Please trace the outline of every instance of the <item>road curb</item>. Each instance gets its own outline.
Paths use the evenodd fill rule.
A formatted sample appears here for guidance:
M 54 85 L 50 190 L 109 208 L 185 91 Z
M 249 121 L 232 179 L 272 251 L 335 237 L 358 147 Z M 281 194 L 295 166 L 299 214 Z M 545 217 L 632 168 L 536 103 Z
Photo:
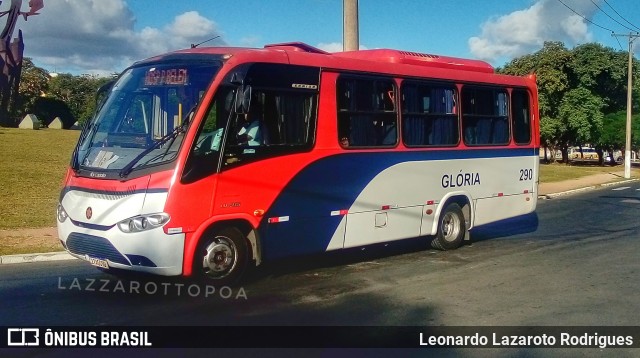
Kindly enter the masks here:
M 604 187 L 605 187 L 614 185 L 630 183 L 640 181 L 640 179 L 633 178 L 635 179 L 627 179 L 615 182 L 604 183 L 600 185 Z
M 541 195 L 537 198 L 542 199 L 550 199 L 562 196 L 574 194 L 579 193 L 584 191 L 593 190 L 597 188 L 599 186 L 587 186 L 589 187 L 584 187 L 576 189 L 569 190 L 561 192 L 552 193 Z
M 0 256 L 0 264 L 14 264 L 35 262 L 58 261 L 76 259 L 68 253 L 63 251 L 63 252 L 38 253 L 28 254 L 24 254 L 10 255 Z
M 557 197 L 574 194 L 585 191 L 597 189 L 599 188 L 625 184 L 639 181 L 640 179 L 634 179 L 627 179 L 619 181 L 609 182 L 580 188 L 559 192 L 546 194 L 538 196 L 538 199 L 551 199 Z

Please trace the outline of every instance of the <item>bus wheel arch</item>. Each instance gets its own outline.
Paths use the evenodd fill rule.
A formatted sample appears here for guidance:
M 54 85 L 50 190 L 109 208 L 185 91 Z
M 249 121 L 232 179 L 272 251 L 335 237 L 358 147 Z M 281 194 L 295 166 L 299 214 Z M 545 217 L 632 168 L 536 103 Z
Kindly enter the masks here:
M 448 198 L 445 202 L 438 216 L 436 228 L 436 235 L 432 237 L 430 244 L 434 248 L 442 250 L 450 250 L 455 249 L 462 245 L 463 241 L 470 240 L 469 228 L 471 228 L 472 216 L 471 202 L 467 196 L 463 195 L 459 195 Z
M 233 220 L 224 222 L 217 222 L 207 228 L 198 240 L 193 256 L 193 266 L 192 273 L 198 278 L 224 285 L 237 282 L 253 261 L 257 266 L 260 262 L 260 249 L 258 237 L 250 224 L 242 220 Z

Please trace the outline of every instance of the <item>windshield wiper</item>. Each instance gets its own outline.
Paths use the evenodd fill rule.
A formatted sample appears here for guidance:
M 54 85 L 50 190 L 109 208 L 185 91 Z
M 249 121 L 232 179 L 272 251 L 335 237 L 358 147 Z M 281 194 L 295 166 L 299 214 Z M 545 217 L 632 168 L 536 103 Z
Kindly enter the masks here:
M 85 125 L 82 130 L 81 133 L 80 138 L 78 142 L 73 151 L 71 161 L 71 168 L 75 171 L 79 170 L 80 165 L 78 160 L 79 152 L 79 148 L 83 143 L 86 137 L 86 135 L 88 123 L 85 123 Z
M 87 158 L 91 152 L 91 148 L 87 148 L 87 152 L 81 160 L 78 156 L 81 146 L 85 145 L 87 140 L 92 141 L 95 134 L 98 129 L 99 125 L 98 123 L 92 120 L 91 122 L 85 124 L 82 131 L 78 144 L 75 149 L 72 156 L 72 169 L 78 170 L 80 166 Z
M 181 125 L 175 128 L 172 132 L 156 141 L 152 146 L 144 150 L 140 153 L 119 172 L 120 177 L 123 178 L 127 176 L 132 170 L 135 165 L 145 156 L 152 151 L 157 148 L 161 145 L 171 140 L 175 140 L 180 133 L 184 133 L 186 128 L 190 121 L 192 116 L 195 112 L 197 106 L 193 106 L 183 117 L 184 119 Z M 172 141 L 171 145 L 174 143 Z
M 184 132 L 184 125 L 175 128 L 172 132 L 156 141 L 155 141 L 153 145 L 147 148 L 140 153 L 124 167 L 123 167 L 119 173 L 120 177 L 124 178 L 130 173 L 135 165 L 144 157 L 152 151 L 156 149 L 163 144 L 175 139 L 179 134 Z

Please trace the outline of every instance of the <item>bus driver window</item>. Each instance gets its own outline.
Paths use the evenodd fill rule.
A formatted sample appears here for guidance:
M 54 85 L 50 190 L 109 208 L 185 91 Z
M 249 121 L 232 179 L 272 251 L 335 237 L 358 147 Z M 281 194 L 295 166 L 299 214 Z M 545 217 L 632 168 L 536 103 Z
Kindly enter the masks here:
M 238 132 L 238 145 L 258 146 L 266 144 L 266 132 L 264 128 L 262 117 L 262 107 L 259 101 L 253 100 L 251 104 L 249 112 L 244 115 L 244 122 Z

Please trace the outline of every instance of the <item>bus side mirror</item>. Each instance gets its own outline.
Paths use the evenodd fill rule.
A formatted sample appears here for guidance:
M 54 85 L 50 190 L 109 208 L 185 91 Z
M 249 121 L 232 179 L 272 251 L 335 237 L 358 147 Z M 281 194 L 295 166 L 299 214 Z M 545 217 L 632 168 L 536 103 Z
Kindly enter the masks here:
M 97 113 L 105 103 L 108 96 L 108 93 L 111 89 L 117 80 L 113 79 L 102 85 L 97 89 L 95 96 L 95 104 L 96 104 L 95 108 L 96 108 L 95 112 Z
M 248 113 L 250 106 L 252 89 L 251 86 L 243 86 L 238 89 L 236 93 L 235 104 L 235 112 L 239 114 L 243 114 Z

